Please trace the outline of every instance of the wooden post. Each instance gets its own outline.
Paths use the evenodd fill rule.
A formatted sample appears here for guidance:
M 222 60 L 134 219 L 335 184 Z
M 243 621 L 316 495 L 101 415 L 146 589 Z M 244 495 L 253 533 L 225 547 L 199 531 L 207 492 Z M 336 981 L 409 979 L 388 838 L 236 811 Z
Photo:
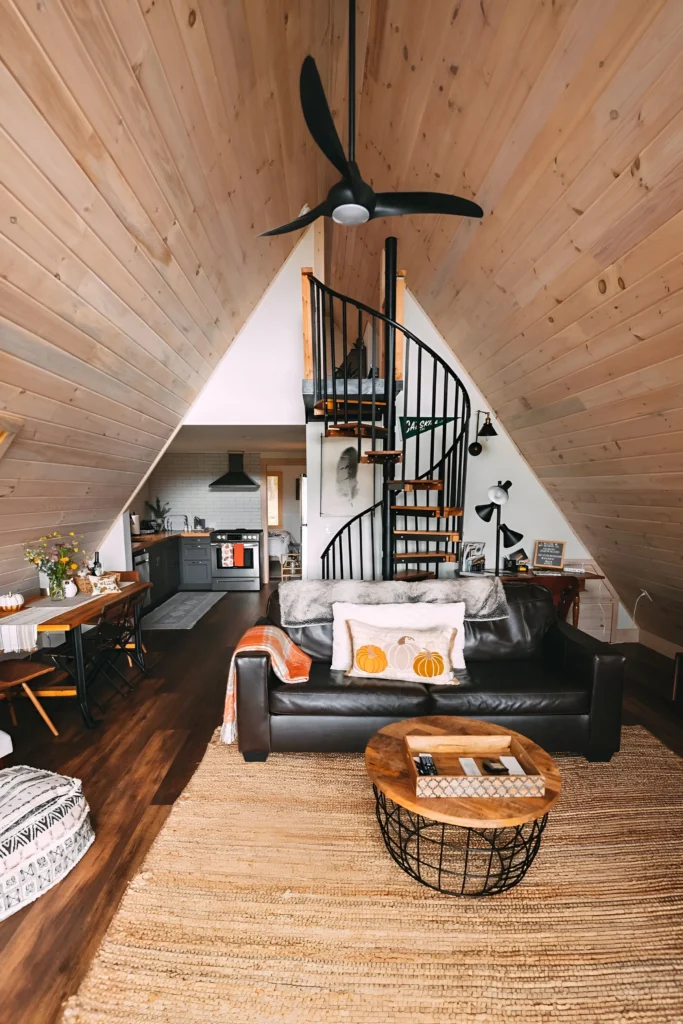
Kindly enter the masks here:
M 303 337 L 303 348 L 304 380 L 313 380 L 313 353 L 312 330 L 311 299 L 311 293 L 310 276 L 313 271 L 309 266 L 301 269 L 302 295 Z
M 397 271 L 396 288 L 396 322 L 403 325 L 404 321 L 405 279 L 407 273 L 403 270 Z M 395 339 L 395 380 L 403 380 L 404 366 L 404 342 L 405 340 L 403 332 L 396 332 Z
M 403 324 L 405 307 L 405 288 L 406 270 L 398 270 L 396 277 L 396 312 L 395 319 L 397 323 Z M 405 339 L 402 332 L 395 332 L 395 380 L 403 380 L 404 368 L 404 345 Z M 380 289 L 380 303 L 379 308 L 386 316 L 385 301 L 385 254 L 383 248 L 381 256 Z M 380 376 L 384 376 L 384 355 L 383 350 L 380 354 Z

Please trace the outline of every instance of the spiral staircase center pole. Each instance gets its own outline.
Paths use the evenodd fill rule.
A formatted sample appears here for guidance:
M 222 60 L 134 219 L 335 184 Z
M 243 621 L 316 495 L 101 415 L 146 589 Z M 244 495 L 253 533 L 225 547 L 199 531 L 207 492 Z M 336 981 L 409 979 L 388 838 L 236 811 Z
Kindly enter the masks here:
M 395 390 L 395 359 L 396 355 L 395 340 L 395 328 L 385 321 L 384 340 L 385 344 L 384 361 L 384 393 L 386 404 L 386 422 L 387 438 L 385 447 L 390 450 L 394 450 L 396 429 L 395 414 L 396 397 Z M 391 508 L 392 496 L 388 485 L 394 476 L 394 463 L 385 462 L 383 468 L 382 539 L 382 576 L 384 580 L 392 580 L 394 571 L 393 556 L 392 516 Z M 395 322 L 396 311 L 397 239 L 391 235 L 385 241 L 385 280 L 384 284 L 385 304 L 384 315 Z

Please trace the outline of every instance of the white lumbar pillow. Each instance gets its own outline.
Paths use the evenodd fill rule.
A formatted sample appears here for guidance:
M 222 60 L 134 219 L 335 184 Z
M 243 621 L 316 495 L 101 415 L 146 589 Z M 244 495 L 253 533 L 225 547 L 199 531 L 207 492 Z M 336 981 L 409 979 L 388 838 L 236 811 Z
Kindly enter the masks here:
M 374 605 L 334 602 L 332 606 L 333 612 L 333 639 L 332 670 L 348 672 L 352 665 L 353 653 L 348 621 L 353 620 L 377 626 L 404 629 L 428 629 L 434 627 L 451 627 L 457 631 L 451 647 L 452 669 L 464 669 L 464 602 L 438 604 L 432 603 L 409 603 Z

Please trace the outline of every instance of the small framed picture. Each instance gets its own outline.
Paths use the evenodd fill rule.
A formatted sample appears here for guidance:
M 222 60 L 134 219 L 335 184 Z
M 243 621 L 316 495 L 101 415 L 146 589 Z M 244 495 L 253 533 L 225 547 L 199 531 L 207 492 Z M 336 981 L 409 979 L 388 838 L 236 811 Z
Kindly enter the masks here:
M 558 570 L 562 570 L 564 566 L 565 549 L 566 543 L 562 541 L 541 540 L 537 540 L 534 547 L 533 568 L 538 569 L 544 568 Z

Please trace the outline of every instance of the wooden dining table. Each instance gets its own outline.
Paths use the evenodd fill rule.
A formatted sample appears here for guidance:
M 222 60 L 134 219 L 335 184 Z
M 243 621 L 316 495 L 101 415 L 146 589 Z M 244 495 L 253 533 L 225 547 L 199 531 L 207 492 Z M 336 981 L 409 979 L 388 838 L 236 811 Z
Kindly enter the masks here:
M 95 597 L 90 600 L 69 605 L 69 598 L 64 600 L 63 608 L 53 617 L 36 625 L 37 633 L 63 632 L 69 635 L 73 650 L 76 673 L 76 689 L 79 706 L 85 725 L 89 728 L 93 728 L 100 724 L 91 714 L 88 701 L 86 669 L 83 646 L 82 626 L 99 619 L 105 610 L 131 598 L 151 588 L 152 584 L 148 582 L 137 581 L 124 584 L 119 592 Z M 135 603 L 135 630 L 136 660 L 140 665 L 144 665 L 144 653 L 142 645 L 141 624 L 142 601 Z M 35 596 L 27 598 L 24 607 L 34 606 L 43 601 L 47 603 L 51 600 L 46 597 Z M 2 611 L 0 615 L 0 622 L 11 618 L 13 611 Z

